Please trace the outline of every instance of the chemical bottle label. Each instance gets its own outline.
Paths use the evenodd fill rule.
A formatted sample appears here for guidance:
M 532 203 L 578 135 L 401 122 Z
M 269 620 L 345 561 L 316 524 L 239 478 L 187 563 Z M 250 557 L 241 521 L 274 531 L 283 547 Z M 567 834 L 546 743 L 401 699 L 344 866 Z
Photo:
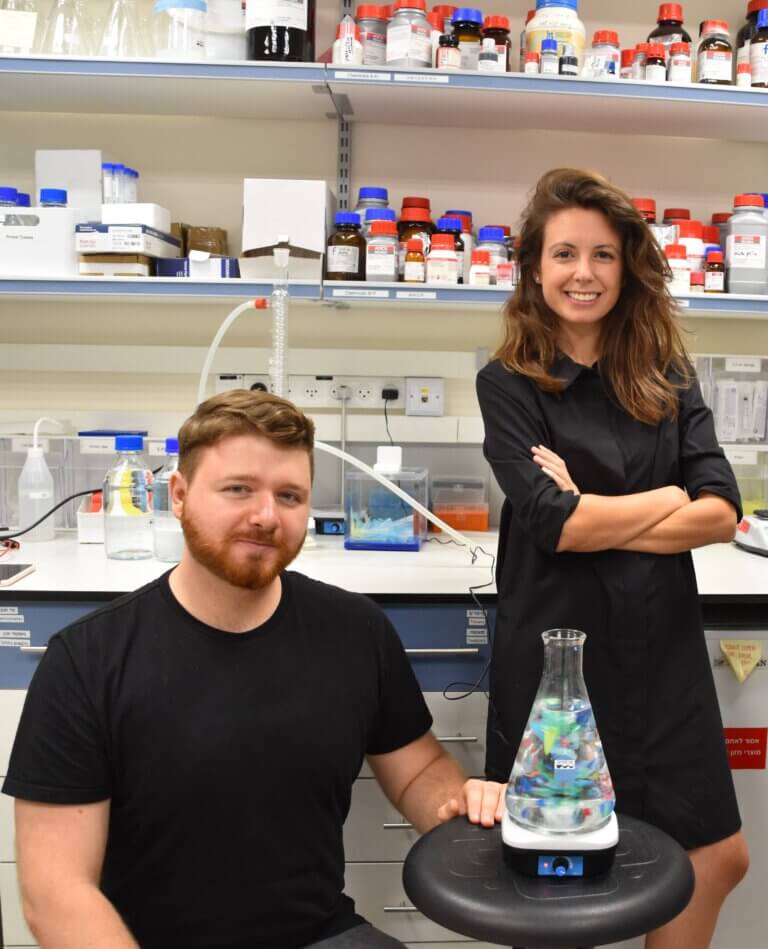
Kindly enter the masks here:
M 707 81 L 732 82 L 732 53 L 724 50 L 704 50 L 698 56 L 698 75 L 699 81 Z
M 308 25 L 308 6 L 309 0 L 248 0 L 246 7 L 246 29 L 275 25 L 305 31 Z
M 425 263 L 418 261 L 406 261 L 404 265 L 404 282 L 425 282 Z
M 666 81 L 666 69 L 664 65 L 658 65 L 652 64 L 646 66 L 645 76 L 645 80 L 650 82 L 659 83 Z
M 763 42 L 756 44 L 753 42 L 750 47 L 748 62 L 750 63 L 751 69 L 751 85 L 768 83 L 768 42 Z
M 384 65 L 386 61 L 386 34 L 369 31 L 365 31 L 361 33 L 361 40 L 363 47 L 363 64 L 368 65 Z
M 712 271 L 708 272 L 705 272 L 705 292 L 724 292 L 725 286 L 725 276 L 723 272 L 717 271 Z
M 480 42 L 460 42 L 459 47 L 461 58 L 461 69 L 466 70 L 478 70 L 479 56 L 481 46 Z
M 38 16 L 37 12 L 6 10 L 1 10 L 0 15 L 0 34 L 3 48 L 6 52 L 25 53 L 31 51 L 34 42 L 36 26 Z
M 327 269 L 329 273 L 357 273 L 359 266 L 359 250 L 357 247 L 342 245 L 336 246 L 332 245 L 327 248 Z
M 763 270 L 766 265 L 766 237 L 762 235 L 751 235 L 738 234 L 727 236 L 727 259 L 729 268 L 741 268 Z
M 432 60 L 431 30 L 427 27 L 414 23 L 401 25 L 389 26 L 387 34 L 386 59 L 390 63 L 405 59 L 410 60 L 414 65 L 431 66 Z
M 369 245 L 366 254 L 366 277 L 370 279 L 376 277 L 388 280 L 395 280 L 397 276 L 397 256 L 394 243 L 390 245 Z
M 427 262 L 427 282 L 432 283 L 439 283 L 458 284 L 458 268 L 455 254 L 453 259 L 439 259 L 431 257 Z
M 682 33 L 671 33 L 663 36 L 654 37 L 650 42 L 661 44 L 668 50 L 675 43 L 679 43 L 684 42 Z

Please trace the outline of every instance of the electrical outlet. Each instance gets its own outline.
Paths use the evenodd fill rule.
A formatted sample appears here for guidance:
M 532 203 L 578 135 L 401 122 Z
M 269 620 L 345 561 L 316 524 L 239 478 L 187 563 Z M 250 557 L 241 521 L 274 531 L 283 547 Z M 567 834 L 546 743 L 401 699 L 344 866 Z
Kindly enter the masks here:
M 444 380 L 440 378 L 406 378 L 406 415 L 413 416 L 444 416 Z
M 302 409 L 340 409 L 339 386 L 346 385 L 349 397 L 346 401 L 346 409 L 384 410 L 383 391 L 386 387 L 398 390 L 398 398 L 387 402 L 388 411 L 405 408 L 405 378 L 392 376 L 380 377 L 317 375 L 292 375 L 288 376 L 288 398 Z M 238 373 L 220 373 L 216 380 L 216 392 L 222 392 L 233 388 L 258 389 L 269 392 L 269 376 L 265 374 Z

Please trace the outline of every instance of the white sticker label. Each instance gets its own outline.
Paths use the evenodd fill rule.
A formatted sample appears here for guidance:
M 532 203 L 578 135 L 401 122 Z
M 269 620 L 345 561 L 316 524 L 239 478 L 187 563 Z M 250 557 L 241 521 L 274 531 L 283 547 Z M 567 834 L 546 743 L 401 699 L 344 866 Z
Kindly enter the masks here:
M 428 27 L 422 26 L 417 23 L 405 24 L 394 26 L 390 25 L 387 34 L 387 64 L 396 64 L 401 60 L 409 60 L 402 65 L 430 67 L 432 63 L 431 31 Z
M 391 81 L 391 73 L 383 73 L 363 71 L 335 70 L 334 75 L 334 79 L 346 79 L 358 81 Z
M 726 457 L 731 465 L 758 465 L 758 452 L 753 450 L 744 450 L 729 448 L 723 450 Z
M 466 645 L 486 645 L 488 642 L 488 634 L 486 628 L 479 628 L 474 627 L 466 629 Z
M 3 10 L 0 13 L 0 37 L 2 37 L 2 46 L 4 51 L 20 54 L 30 52 L 34 43 L 35 32 L 38 12 L 15 11 Z
M 0 623 L 7 624 L 13 624 L 17 623 L 20 624 L 24 623 L 25 619 L 24 615 L 19 613 L 14 615 L 7 615 L 0 617 Z M 2 632 L 0 629 L 0 633 Z
M 0 630 L 0 647 L 17 648 L 31 643 L 31 630 Z
M 160 439 L 149 439 L 146 444 L 147 445 L 146 450 L 147 454 L 151 456 L 165 456 L 165 441 Z
M 404 82 L 442 84 L 446 84 L 450 82 L 450 77 L 446 75 L 436 74 L 394 74 L 395 81 Z
M 0 606 L 0 617 L 5 617 L 10 615 L 19 614 L 19 606 Z
M 246 7 L 246 29 L 274 25 L 306 31 L 308 20 L 308 0 L 247 0 Z
M 113 454 L 115 450 L 115 441 L 114 437 L 82 437 L 80 440 L 80 454 Z
M 575 770 L 575 760 L 571 759 L 554 759 L 554 768 L 556 771 L 561 770 L 566 770 L 570 771 Z
M 355 274 L 358 270 L 359 264 L 359 248 L 348 245 L 330 245 L 327 250 L 327 273 Z
M 725 358 L 725 370 L 729 372 L 742 372 L 759 373 L 761 370 L 761 357 L 735 356 Z
M 368 280 L 374 277 L 378 279 L 395 281 L 397 277 L 397 257 L 395 245 L 379 245 L 369 244 L 366 253 L 366 276 Z
M 344 297 L 353 298 L 378 298 L 389 299 L 389 290 L 378 290 L 370 289 L 366 290 L 360 289 L 342 288 L 342 289 L 332 289 L 332 296 L 340 298 Z
M 26 452 L 34 445 L 34 437 L 31 435 L 27 436 L 21 436 L 13 437 L 11 441 L 11 449 L 12 453 L 21 453 Z M 42 448 L 44 453 L 48 453 L 49 449 L 49 442 L 47 438 L 38 438 L 38 445 Z
M 706 50 L 699 54 L 698 63 L 698 81 L 732 82 L 732 53 L 727 51 Z
M 689 308 L 691 302 L 687 299 L 677 298 L 677 303 L 679 307 L 684 308 Z
M 434 291 L 396 291 L 395 295 L 396 299 L 427 300 L 433 300 L 437 299 L 437 293 Z
M 729 267 L 761 270 L 765 268 L 766 258 L 766 237 L 762 235 L 735 234 L 727 236 L 727 261 Z

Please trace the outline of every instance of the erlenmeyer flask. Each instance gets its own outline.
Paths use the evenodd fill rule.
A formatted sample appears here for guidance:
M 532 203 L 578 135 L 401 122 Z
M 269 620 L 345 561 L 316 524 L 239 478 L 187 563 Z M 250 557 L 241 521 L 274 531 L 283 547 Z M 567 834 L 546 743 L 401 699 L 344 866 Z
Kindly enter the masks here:
M 105 25 L 97 55 L 114 58 L 137 57 L 144 54 L 144 45 L 141 40 L 140 23 L 135 0 L 113 0 Z
M 55 0 L 41 36 L 39 52 L 52 55 L 92 56 L 94 45 L 89 16 L 83 9 L 81 0 Z
M 556 834 L 588 832 L 598 829 L 608 822 L 615 807 L 615 794 L 583 677 L 582 667 L 583 647 L 587 636 L 578 630 L 554 629 L 543 633 L 544 651 L 543 674 L 513 767 L 506 795 L 507 811 L 514 822 L 527 830 Z

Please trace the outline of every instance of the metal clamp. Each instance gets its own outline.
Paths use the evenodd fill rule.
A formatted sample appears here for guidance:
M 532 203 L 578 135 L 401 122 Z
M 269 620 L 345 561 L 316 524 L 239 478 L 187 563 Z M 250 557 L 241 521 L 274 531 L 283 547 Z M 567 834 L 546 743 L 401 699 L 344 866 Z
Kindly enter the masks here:
M 18 648 L 21 653 L 29 654 L 33 654 L 37 655 L 45 653 L 48 647 L 46 646 L 19 646 Z

